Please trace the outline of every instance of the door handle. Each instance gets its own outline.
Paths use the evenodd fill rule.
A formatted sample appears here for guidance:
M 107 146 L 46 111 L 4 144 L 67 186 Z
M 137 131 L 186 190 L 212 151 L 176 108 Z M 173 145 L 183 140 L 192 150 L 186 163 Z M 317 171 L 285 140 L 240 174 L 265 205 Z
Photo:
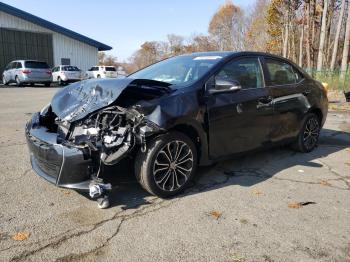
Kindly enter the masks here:
M 311 90 L 305 90 L 303 93 L 303 95 L 307 96 L 308 95 L 311 93 Z
M 263 97 L 259 99 L 258 100 L 257 109 L 263 108 L 266 107 L 270 107 L 272 103 L 273 99 L 273 97 L 269 96 L 265 96 L 267 97 Z

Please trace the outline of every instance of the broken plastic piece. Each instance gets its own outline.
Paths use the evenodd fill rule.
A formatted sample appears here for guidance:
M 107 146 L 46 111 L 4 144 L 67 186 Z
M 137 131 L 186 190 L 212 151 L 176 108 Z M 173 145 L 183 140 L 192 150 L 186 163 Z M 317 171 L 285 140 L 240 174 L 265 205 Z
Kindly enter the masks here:
M 102 197 L 97 199 L 98 207 L 102 209 L 105 209 L 109 207 L 110 205 L 109 199 L 107 195 L 106 195 Z

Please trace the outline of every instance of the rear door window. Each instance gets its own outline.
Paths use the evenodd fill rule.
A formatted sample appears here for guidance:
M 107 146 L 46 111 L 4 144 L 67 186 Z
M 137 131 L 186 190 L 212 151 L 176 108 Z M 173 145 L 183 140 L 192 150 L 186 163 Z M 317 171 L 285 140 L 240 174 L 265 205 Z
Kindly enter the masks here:
M 26 61 L 25 64 L 25 68 L 42 69 L 48 69 L 49 67 L 46 62 L 32 61 Z
M 22 63 L 21 62 L 17 62 L 16 68 L 19 69 L 23 68 L 22 67 Z
M 297 80 L 297 76 L 291 65 L 287 63 L 278 60 L 267 58 L 265 58 L 265 63 L 269 74 L 269 78 L 268 85 L 273 86 L 295 84 Z

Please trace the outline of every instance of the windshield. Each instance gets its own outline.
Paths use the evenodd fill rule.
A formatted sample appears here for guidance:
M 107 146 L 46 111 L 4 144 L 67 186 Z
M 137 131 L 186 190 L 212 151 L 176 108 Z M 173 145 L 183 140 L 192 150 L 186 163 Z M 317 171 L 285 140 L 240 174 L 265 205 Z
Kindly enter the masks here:
M 63 66 L 62 69 L 62 71 L 81 71 L 77 68 L 79 67 L 73 66 Z
M 130 75 L 129 77 L 137 79 L 148 79 L 160 81 L 169 83 L 173 85 L 191 84 L 207 73 L 212 66 L 216 64 L 221 60 L 222 56 L 179 56 L 170 58 L 157 63 L 143 69 L 135 73 Z

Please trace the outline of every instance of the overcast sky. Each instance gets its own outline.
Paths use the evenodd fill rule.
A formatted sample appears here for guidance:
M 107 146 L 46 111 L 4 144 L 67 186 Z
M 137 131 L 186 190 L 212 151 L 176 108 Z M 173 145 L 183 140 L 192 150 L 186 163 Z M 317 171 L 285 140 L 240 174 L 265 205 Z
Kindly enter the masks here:
M 165 40 L 167 34 L 172 33 L 185 36 L 189 36 L 193 33 L 206 33 L 209 22 L 213 14 L 217 9 L 226 0 L 146 0 L 108 0 L 98 1 L 87 0 L 83 1 L 65 0 L 54 1 L 40 0 L 31 1 L 21 0 L 3 0 L 3 2 L 25 11 L 92 38 L 113 47 L 112 54 L 122 60 L 128 58 L 133 52 L 137 50 L 144 41 L 151 40 Z M 233 0 L 234 4 L 246 8 L 253 5 L 254 0 Z

